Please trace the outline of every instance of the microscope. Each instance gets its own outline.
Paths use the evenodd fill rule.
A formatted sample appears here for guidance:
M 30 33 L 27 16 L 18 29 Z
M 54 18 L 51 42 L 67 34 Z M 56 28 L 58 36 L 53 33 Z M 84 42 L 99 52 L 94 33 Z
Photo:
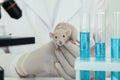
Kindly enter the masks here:
M 1 17 L 1 8 L 2 6 L 4 10 L 5 8 L 5 10 L 11 18 L 13 18 L 17 20 L 18 19 L 21 17 L 22 17 L 22 12 L 20 8 L 18 7 L 17 3 L 13 0 L 0 0 L 0 19 Z M 13 46 L 20 45 L 31 44 L 35 43 L 35 38 L 33 37 L 19 37 L 11 38 L 7 37 L 9 38 L 1 38 L 0 41 L 0 47 Z M 0 64 L 0 80 L 4 80 L 4 70 Z
M 14 0 L 0 0 L 0 8 L 3 7 L 3 8 L 8 14 L 11 18 L 18 19 L 22 16 L 22 12 L 20 8 L 19 8 Z M 2 34 L 5 36 L 1 36 L 0 34 L 0 44 L 4 42 L 1 42 L 1 39 L 6 38 L 10 38 L 11 36 L 11 34 L 7 35 L 4 35 L 5 34 L 4 31 L 4 26 L 1 26 L 0 24 L 0 27 L 3 32 L 3 34 L 1 31 L 1 35 Z M 6 52 L 10 52 L 9 51 L 8 47 L 3 47 L 5 48 L 1 48 Z M 0 18 L 1 20 L 1 16 L 2 12 L 1 11 L 3 10 L 0 10 Z M 1 47 L 1 46 L 0 45 L 0 47 Z
M 1 5 L 9 15 L 11 18 L 18 19 L 22 16 L 22 11 L 21 10 L 17 5 L 14 0 L 0 0 L 0 19 L 1 17 Z M 4 80 L 4 70 L 0 65 L 0 80 Z M 5 41 L 5 40 L 4 39 L 4 41 Z
M 5 37 L 3 35 L 2 39 L 0 36 L 0 47 L 12 46 L 19 45 L 27 44 L 31 44 L 35 43 L 35 38 L 33 37 L 11 37 L 11 33 L 9 37 L 9 35 Z M 17 3 L 13 0 L 0 0 L 0 9 L 2 5 L 3 9 L 5 9 L 5 10 L 11 18 L 13 18 L 17 20 L 18 19 L 22 16 L 22 12 L 20 8 L 18 7 Z M 7 52 L 9 52 L 8 50 Z
M 21 9 L 18 7 L 17 3 L 14 0 L 0 0 L 0 8 L 1 8 L 1 6 L 5 9 L 6 12 L 9 14 L 10 17 L 15 19 L 19 19 L 22 16 L 22 12 Z M 0 13 L 0 18 L 1 18 L 1 13 Z M 0 12 L 2 12 L 0 11 Z

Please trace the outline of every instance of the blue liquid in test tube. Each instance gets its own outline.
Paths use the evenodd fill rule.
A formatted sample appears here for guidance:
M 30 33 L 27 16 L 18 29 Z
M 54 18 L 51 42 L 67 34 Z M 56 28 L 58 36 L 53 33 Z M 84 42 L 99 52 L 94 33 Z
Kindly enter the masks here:
M 83 60 L 89 60 L 90 56 L 90 32 L 80 32 L 80 59 Z M 82 70 L 80 72 L 80 77 L 81 75 L 80 80 L 90 80 L 90 71 Z
M 111 80 L 120 80 L 120 72 L 116 71 L 112 71 L 114 72 L 111 72 Z
M 96 60 L 97 61 L 105 61 L 105 56 L 106 50 L 106 46 L 104 42 L 102 43 L 100 42 L 99 44 L 99 42 L 95 44 L 95 50 L 96 56 L 95 54 Z
M 114 12 L 112 17 L 113 19 L 112 20 L 112 24 L 113 22 L 111 29 L 112 27 L 112 31 L 111 44 L 111 60 L 114 62 L 118 62 L 119 65 L 120 61 L 120 12 Z M 111 80 L 120 80 L 120 71 L 112 71 L 111 74 Z
M 81 21 L 80 34 L 80 60 L 87 61 L 89 61 L 90 57 L 90 22 L 89 24 L 90 20 L 89 22 L 90 18 L 89 13 L 84 13 L 84 11 L 81 17 Z M 90 80 L 90 71 L 88 70 L 80 70 L 80 80 Z
M 90 71 L 89 71 L 84 70 L 80 71 L 80 77 L 81 75 L 80 80 L 90 80 Z
M 111 60 L 114 61 L 120 61 L 120 38 L 112 38 L 111 41 Z M 116 71 L 112 71 L 111 74 L 111 80 L 120 80 L 120 72 Z
M 90 56 L 90 32 L 80 32 L 80 58 L 83 60 L 89 60 Z
M 104 41 L 103 43 L 99 43 L 99 42 L 95 44 L 95 50 L 96 56 L 95 54 L 96 58 L 96 61 L 105 61 L 105 59 L 106 47 Z M 106 78 L 105 73 L 106 75 L 105 71 L 96 71 L 95 74 L 95 80 L 105 80 Z
M 120 61 L 120 38 L 112 38 L 111 41 L 111 60 L 114 61 Z
M 95 45 L 95 55 L 96 61 L 105 61 L 106 55 L 106 44 L 105 43 L 106 39 L 105 41 L 106 37 L 106 30 L 105 26 L 106 28 L 105 23 L 105 13 L 104 12 L 101 12 L 97 13 L 97 24 L 96 28 L 95 41 L 96 42 Z M 106 80 L 106 72 L 101 70 L 97 70 L 96 72 L 95 70 L 95 80 Z

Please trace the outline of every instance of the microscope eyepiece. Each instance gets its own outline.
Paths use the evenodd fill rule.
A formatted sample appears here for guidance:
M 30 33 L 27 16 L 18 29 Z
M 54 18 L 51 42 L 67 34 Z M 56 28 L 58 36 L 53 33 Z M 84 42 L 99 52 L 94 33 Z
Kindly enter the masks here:
M 14 0 L 9 0 L 7 1 L 6 1 L 2 4 L 3 8 L 7 11 L 5 12 L 9 12 L 8 13 L 12 18 L 19 19 L 22 15 L 22 11 L 21 10 L 15 2 Z

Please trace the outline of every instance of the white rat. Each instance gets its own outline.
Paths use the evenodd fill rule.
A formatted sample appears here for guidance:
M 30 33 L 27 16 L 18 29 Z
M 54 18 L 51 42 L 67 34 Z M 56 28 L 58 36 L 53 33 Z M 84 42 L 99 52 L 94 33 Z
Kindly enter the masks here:
M 71 25 L 67 23 L 61 22 L 63 23 L 60 23 L 58 24 L 53 32 L 54 33 L 50 32 L 49 34 L 51 38 L 52 38 L 55 43 L 57 48 L 60 46 L 64 45 L 68 40 L 73 40 L 75 43 L 76 41 L 79 42 L 77 38 L 78 36 L 76 28 Z

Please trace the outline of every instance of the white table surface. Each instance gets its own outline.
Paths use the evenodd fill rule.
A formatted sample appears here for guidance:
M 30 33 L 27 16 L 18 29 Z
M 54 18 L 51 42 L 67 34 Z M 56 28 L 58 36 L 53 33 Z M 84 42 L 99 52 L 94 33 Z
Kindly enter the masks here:
M 62 78 L 5 78 L 5 80 L 65 80 Z

